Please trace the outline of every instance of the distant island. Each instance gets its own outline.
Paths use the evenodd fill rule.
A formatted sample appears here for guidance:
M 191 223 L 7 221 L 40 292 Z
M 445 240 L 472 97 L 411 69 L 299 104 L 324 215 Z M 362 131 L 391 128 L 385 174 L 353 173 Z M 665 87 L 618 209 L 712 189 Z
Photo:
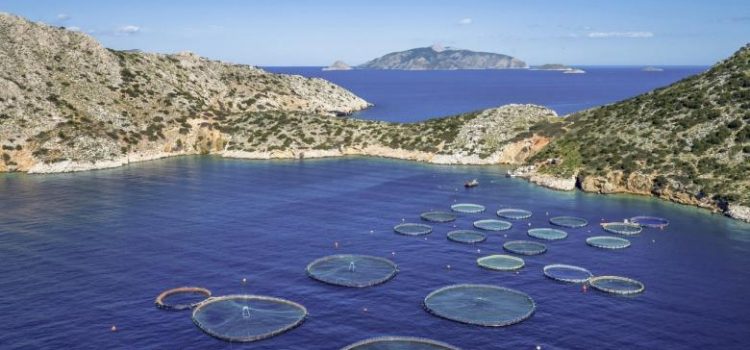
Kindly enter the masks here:
M 561 64 L 545 64 L 543 65 L 530 67 L 531 70 L 559 71 L 568 74 L 579 74 L 586 73 L 584 70 Z
M 642 69 L 642 71 L 647 72 L 660 72 L 664 70 L 665 69 L 657 67 L 651 66 L 647 66 Z
M 522 60 L 503 54 L 462 50 L 434 45 L 430 47 L 425 47 L 390 53 L 357 66 L 357 68 L 364 69 L 418 70 L 447 70 L 470 69 L 501 69 L 528 68 L 527 64 Z
M 352 67 L 340 60 L 338 60 L 334 62 L 334 63 L 327 67 L 322 68 L 323 71 L 328 71 L 347 70 L 352 70 Z
M 563 64 L 542 64 L 544 65 L 535 66 L 531 66 L 530 69 L 533 70 L 544 70 L 561 71 L 570 70 L 574 68 Z

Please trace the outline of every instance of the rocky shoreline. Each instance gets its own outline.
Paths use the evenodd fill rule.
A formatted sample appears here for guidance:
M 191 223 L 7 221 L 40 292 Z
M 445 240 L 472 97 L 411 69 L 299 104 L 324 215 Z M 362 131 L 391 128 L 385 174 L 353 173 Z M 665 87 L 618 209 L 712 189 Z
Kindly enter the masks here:
M 231 150 L 225 150 L 207 153 L 223 157 L 252 160 L 289 159 L 313 159 L 352 156 L 378 157 L 446 165 L 487 165 L 510 164 L 498 161 L 504 157 L 502 151 L 482 160 L 475 155 L 446 155 L 376 146 L 370 146 L 363 148 L 345 148 L 322 150 L 294 150 L 254 152 Z M 646 192 L 610 187 L 608 191 L 604 191 L 597 187 L 582 186 L 575 176 L 568 178 L 562 178 L 551 175 L 538 173 L 533 165 L 526 165 L 508 172 L 507 176 L 522 178 L 534 184 L 547 188 L 562 191 L 573 191 L 577 189 L 584 192 L 606 194 L 622 193 L 644 195 L 681 204 L 695 206 L 710 210 L 715 213 L 720 213 L 734 219 L 750 223 L 750 207 L 732 204 L 723 209 L 714 203 L 707 201 L 697 201 L 687 194 L 682 193 L 662 194 L 657 195 Z M 155 152 L 153 153 L 130 154 L 117 159 L 89 162 L 63 161 L 49 164 L 41 163 L 36 164 L 26 171 L 30 174 L 47 174 L 96 170 L 114 168 L 134 163 L 161 159 L 170 157 L 200 154 L 196 152 Z
M 720 213 L 734 219 L 750 223 L 750 207 L 733 204 L 729 204 L 726 208 L 722 208 L 719 204 L 714 201 L 703 199 L 698 199 L 689 193 L 668 191 L 654 193 L 641 187 L 634 187 L 633 182 L 628 181 L 624 188 L 604 179 L 595 177 L 586 177 L 582 180 L 574 176 L 567 178 L 556 177 L 552 175 L 539 173 L 534 165 L 527 165 L 508 172 L 508 176 L 523 178 L 534 184 L 555 190 L 566 191 L 572 191 L 578 189 L 584 192 L 603 194 L 631 194 L 648 196 L 680 204 L 694 206 L 709 210 L 715 213 Z M 639 184 L 646 184 L 651 187 L 650 179 Z M 636 173 L 634 177 L 643 176 Z

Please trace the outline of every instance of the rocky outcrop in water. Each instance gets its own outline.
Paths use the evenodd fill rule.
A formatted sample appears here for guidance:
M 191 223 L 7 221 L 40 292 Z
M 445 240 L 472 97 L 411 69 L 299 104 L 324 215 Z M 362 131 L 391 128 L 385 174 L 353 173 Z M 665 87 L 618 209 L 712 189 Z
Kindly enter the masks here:
M 495 69 L 528 68 L 526 63 L 516 58 L 502 54 L 445 48 L 434 46 L 390 53 L 360 65 L 356 68 L 367 69 L 421 70 L 445 70 L 468 69 Z
M 345 70 L 349 70 L 353 69 L 353 68 L 344 62 L 339 60 L 338 60 L 334 62 L 334 63 L 327 67 L 322 68 L 323 71 L 330 71 Z

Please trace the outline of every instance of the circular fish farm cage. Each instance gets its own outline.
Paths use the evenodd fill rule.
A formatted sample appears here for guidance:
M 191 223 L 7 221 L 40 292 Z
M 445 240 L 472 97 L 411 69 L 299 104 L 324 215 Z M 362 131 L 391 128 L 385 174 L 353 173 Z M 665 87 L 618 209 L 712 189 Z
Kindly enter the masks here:
M 628 221 L 632 223 L 637 224 L 644 227 L 655 228 L 663 228 L 669 225 L 669 221 L 663 218 L 650 216 L 636 216 L 629 219 Z
M 469 203 L 459 203 L 451 205 L 451 210 L 460 213 L 471 214 L 484 212 L 486 208 L 482 205 Z
M 455 242 L 467 244 L 473 244 L 482 242 L 486 240 L 487 238 L 485 234 L 481 232 L 470 230 L 455 230 L 447 233 L 447 238 L 452 241 Z
M 205 288 L 199 287 L 179 287 L 164 291 L 157 296 L 155 300 L 155 304 L 157 308 L 165 310 L 179 311 L 192 309 L 193 308 L 211 296 L 211 291 Z M 179 302 L 170 302 L 169 299 L 175 299 L 179 297 Z M 192 299 L 197 297 L 197 300 Z
M 503 209 L 499 209 L 496 213 L 496 215 L 502 218 L 507 219 L 517 220 L 526 219 L 532 216 L 532 212 L 527 210 L 522 209 L 508 208 Z
M 629 247 L 632 243 L 628 240 L 623 238 L 611 236 L 594 236 L 586 239 L 586 243 L 591 246 L 598 248 L 615 250 L 616 249 L 623 249 Z
M 523 259 L 514 256 L 495 254 L 497 255 L 492 255 L 481 257 L 477 259 L 477 263 L 480 267 L 485 268 L 490 270 L 501 271 L 512 271 L 520 269 L 526 264 Z
M 372 256 L 343 254 L 323 257 L 311 262 L 306 269 L 308 276 L 316 280 L 333 285 L 358 288 L 369 287 L 384 283 L 394 277 L 398 271 L 397 265 L 388 259 Z
M 424 305 L 427 311 L 436 316 L 462 323 L 490 327 L 501 327 L 518 323 L 531 317 L 536 307 L 532 298 L 525 293 L 513 289 L 491 285 L 477 284 L 458 284 L 444 287 L 430 293 L 424 300 Z
M 267 296 L 249 295 L 230 295 L 219 297 L 212 297 L 199 304 L 193 309 L 192 320 L 202 331 L 218 339 L 233 342 L 250 342 L 272 337 L 290 330 L 300 325 L 306 319 L 307 311 L 304 306 L 291 301 Z
M 423 338 L 411 337 L 378 337 L 361 341 L 347 346 L 340 350 L 459 350 L 459 348 L 453 346 L 445 343 Z
M 539 239 L 552 241 L 565 239 L 569 235 L 566 231 L 550 228 L 534 228 L 527 231 L 528 236 Z
M 513 225 L 509 222 L 503 220 L 487 219 L 485 220 L 479 220 L 474 222 L 473 225 L 476 228 L 488 231 L 502 231 L 510 229 Z
M 518 240 L 514 241 L 509 241 L 503 244 L 503 248 L 509 252 L 521 255 L 525 255 L 529 256 L 542 254 L 546 252 L 547 248 L 545 245 L 537 242 L 529 241 Z
M 428 225 L 415 223 L 404 223 L 395 226 L 394 231 L 399 234 L 409 236 L 418 236 L 430 234 L 433 228 Z
M 567 216 L 557 216 L 559 217 L 553 217 L 548 221 L 552 224 L 558 226 L 570 228 L 579 228 L 584 227 L 588 225 L 588 220 L 579 217 Z
M 608 293 L 622 295 L 630 295 L 640 293 L 645 290 L 645 285 L 642 283 L 636 280 L 624 277 L 616 276 L 599 276 L 591 278 L 588 282 L 595 289 Z
M 576 266 L 563 264 L 550 264 L 552 265 L 547 265 L 542 269 L 545 276 L 551 279 L 563 282 L 572 283 L 584 283 L 594 276 L 590 271 L 584 268 Z
M 602 229 L 608 232 L 623 235 L 635 235 L 641 233 L 642 229 L 641 225 L 633 223 L 615 222 L 609 223 L 601 223 Z
M 452 213 L 448 212 L 434 211 L 426 212 L 420 215 L 421 219 L 430 222 L 442 223 L 451 222 L 456 220 L 456 215 Z

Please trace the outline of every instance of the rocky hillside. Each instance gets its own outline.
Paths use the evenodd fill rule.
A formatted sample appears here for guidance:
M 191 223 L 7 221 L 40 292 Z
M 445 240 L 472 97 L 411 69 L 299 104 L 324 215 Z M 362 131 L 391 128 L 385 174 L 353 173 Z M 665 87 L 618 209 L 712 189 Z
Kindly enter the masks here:
M 444 70 L 467 69 L 495 69 L 524 68 L 528 67 L 526 63 L 516 58 L 501 54 L 452 49 L 433 46 L 390 53 L 365 63 L 356 68 L 366 69 L 424 70 Z
M 717 64 L 706 72 L 686 79 L 664 88 L 618 103 L 589 110 L 571 115 L 562 123 L 564 133 L 531 160 L 537 167 L 535 172 L 566 178 L 573 175 L 582 190 L 605 193 L 622 192 L 654 195 L 675 201 L 735 212 L 750 205 L 750 46 L 746 46 L 729 58 Z M 750 210 L 745 214 L 750 218 Z
M 130 162 L 186 154 L 216 154 L 231 157 L 262 158 L 318 157 L 351 154 L 373 155 L 443 163 L 466 163 L 479 164 L 522 161 L 547 142 L 530 131 L 530 126 L 543 121 L 552 123 L 557 118 L 553 111 L 541 107 L 517 105 L 412 124 L 403 124 L 368 121 L 336 116 L 368 107 L 367 103 L 349 92 L 324 80 L 268 73 L 254 67 L 211 61 L 192 54 L 165 55 L 107 50 L 87 35 L 30 22 L 12 15 L 0 14 L 0 167 L 1 171 L 51 172 L 83 170 L 119 166 Z

